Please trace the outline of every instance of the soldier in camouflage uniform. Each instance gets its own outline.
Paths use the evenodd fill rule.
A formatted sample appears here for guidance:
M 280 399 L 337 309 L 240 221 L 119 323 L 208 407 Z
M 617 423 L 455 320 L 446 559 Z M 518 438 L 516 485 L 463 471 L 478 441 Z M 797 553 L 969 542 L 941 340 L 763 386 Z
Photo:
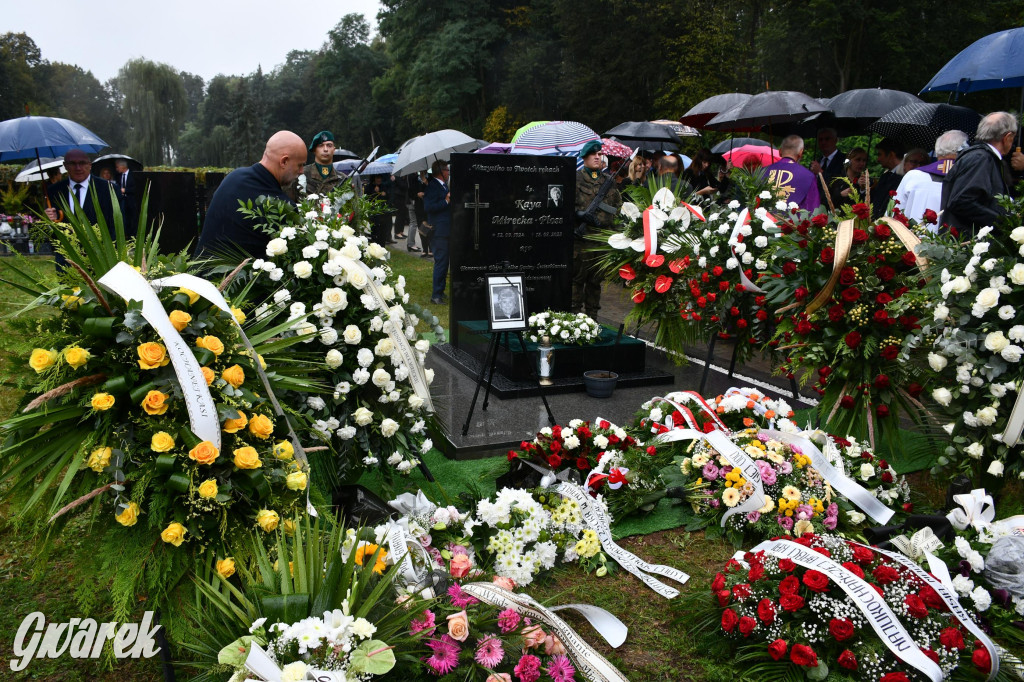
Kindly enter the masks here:
M 333 134 L 329 131 L 323 130 L 314 137 L 309 146 L 309 151 L 314 153 L 314 163 L 306 165 L 304 174 L 298 178 L 287 188 L 286 193 L 297 203 L 304 195 L 314 193 L 320 195 L 326 194 L 340 186 L 344 178 L 338 174 L 333 165 L 333 158 L 335 147 Z
M 611 227 L 622 203 L 621 195 L 613 185 L 591 215 L 582 217 L 598 194 L 608 175 L 603 170 L 600 140 L 587 143 L 581 150 L 580 155 L 583 160 L 583 167 L 577 174 L 575 206 L 578 224 L 574 246 L 572 302 L 572 312 L 577 313 L 585 310 L 587 315 L 596 319 L 600 304 L 602 278 L 597 267 L 597 254 L 584 252 L 585 248 L 592 247 L 585 238 L 586 234 L 598 228 Z

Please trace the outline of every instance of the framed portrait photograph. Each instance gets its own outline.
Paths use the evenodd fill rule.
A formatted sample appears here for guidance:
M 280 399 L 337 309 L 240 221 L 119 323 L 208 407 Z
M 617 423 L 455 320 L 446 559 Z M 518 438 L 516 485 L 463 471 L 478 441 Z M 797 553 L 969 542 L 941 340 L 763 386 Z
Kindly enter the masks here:
M 487 287 L 490 331 L 524 331 L 527 327 L 527 319 L 525 299 L 525 291 L 522 273 L 515 274 L 493 274 L 487 276 Z

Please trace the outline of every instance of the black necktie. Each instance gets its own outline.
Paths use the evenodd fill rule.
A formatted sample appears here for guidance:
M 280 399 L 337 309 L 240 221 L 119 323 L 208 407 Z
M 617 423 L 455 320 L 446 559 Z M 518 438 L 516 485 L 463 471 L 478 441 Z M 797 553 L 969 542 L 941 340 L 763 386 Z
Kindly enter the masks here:
M 76 199 L 76 209 L 81 208 L 83 204 L 82 191 L 83 185 L 77 182 L 74 187 L 75 191 Z
M 126 187 L 127 181 L 127 172 L 126 172 L 122 174 L 121 179 L 121 188 L 123 191 Z

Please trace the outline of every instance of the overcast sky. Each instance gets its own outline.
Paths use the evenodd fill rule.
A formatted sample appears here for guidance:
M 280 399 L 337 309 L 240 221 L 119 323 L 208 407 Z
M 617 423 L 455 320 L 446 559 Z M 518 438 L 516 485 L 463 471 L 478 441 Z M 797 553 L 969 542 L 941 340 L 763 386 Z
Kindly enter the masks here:
M 326 40 L 327 33 L 347 13 L 363 13 L 375 32 L 379 0 L 292 0 L 288 2 L 261 0 L 137 0 L 130 2 L 81 2 L 77 0 L 48 0 L 44 2 L 27 2 L 23 0 L 0 0 L 0 32 L 26 33 L 36 42 L 44 59 L 78 65 L 102 82 L 112 78 L 129 59 L 141 57 L 201 76 L 207 81 L 217 74 L 245 75 L 262 66 L 264 73 L 283 63 L 290 50 L 318 50 Z

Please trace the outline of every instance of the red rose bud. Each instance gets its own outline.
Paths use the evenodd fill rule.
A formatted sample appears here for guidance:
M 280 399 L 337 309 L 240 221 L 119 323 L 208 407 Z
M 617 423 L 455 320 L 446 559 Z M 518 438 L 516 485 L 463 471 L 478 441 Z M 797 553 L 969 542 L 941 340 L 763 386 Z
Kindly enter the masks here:
M 758 603 L 757 614 L 761 621 L 767 624 L 770 624 L 774 622 L 776 615 L 776 610 L 774 602 L 768 599 L 763 599 Z
M 730 286 L 729 282 L 723 280 L 719 282 L 719 291 L 723 292 L 727 291 L 731 287 Z
M 926 209 L 924 212 L 922 217 L 925 222 L 931 224 L 937 224 L 937 214 L 934 210 L 930 209 Z
M 842 319 L 845 314 L 845 310 L 839 305 L 835 305 L 830 307 L 828 312 L 829 320 L 832 322 L 837 322 Z
M 664 264 L 665 258 L 662 254 L 650 254 L 645 258 L 645 263 L 648 267 L 655 268 L 659 267 Z
M 857 203 L 852 206 L 851 209 L 855 216 L 863 220 L 867 220 L 870 216 L 870 209 L 867 204 L 863 203 Z
M 892 473 L 888 471 L 883 471 L 881 478 L 882 482 L 887 484 L 891 484 L 894 479 Z M 879 409 L 879 416 L 883 416 L 880 413 L 881 407 Z
M 903 511 L 907 513 L 912 513 L 914 508 L 913 503 L 904 503 L 902 506 Z
M 653 456 L 656 452 L 656 447 L 654 446 L 648 446 L 646 449 L 647 454 Z
M 988 673 L 991 668 L 991 656 L 985 647 L 979 647 L 972 653 L 972 662 L 979 671 L 983 673 Z
M 783 275 L 789 276 L 795 273 L 797 269 L 796 264 L 791 261 L 787 261 L 787 262 L 783 264 L 782 271 Z
M 806 667 L 817 667 L 818 664 L 817 655 L 810 646 L 799 644 L 795 644 L 792 648 L 790 654 L 790 658 L 792 662 L 798 665 Z
M 889 326 L 891 322 L 889 316 L 885 310 L 877 310 L 873 315 L 873 319 L 874 323 L 884 326 Z
M 827 264 L 831 264 L 834 260 L 834 250 L 829 247 L 825 247 L 822 251 L 820 257 L 821 262 Z
M 891 280 L 895 275 L 895 271 L 892 267 L 885 265 L 876 268 L 876 274 L 883 282 L 887 282 Z
M 718 572 L 712 582 L 711 588 L 713 592 L 717 592 L 724 589 L 726 580 L 725 575 L 720 572 Z
M 848 287 L 841 292 L 841 297 L 843 301 L 850 303 L 857 301 L 861 295 L 860 291 L 855 287 Z
M 807 239 L 803 239 L 798 242 L 798 248 L 803 249 L 807 248 L 808 244 L 808 240 Z
M 720 266 L 715 265 L 712 269 L 711 273 L 716 277 L 717 277 L 721 276 L 723 272 L 723 268 Z
M 758 310 L 755 314 L 756 319 L 760 321 L 765 321 L 768 317 L 768 313 L 764 310 Z
M 890 410 L 888 406 L 884 405 L 879 405 L 876 409 L 876 413 L 879 418 L 886 418 L 890 415 Z
M 891 236 L 891 229 L 888 225 L 882 224 L 878 224 L 874 226 L 874 235 L 876 239 L 880 240 L 884 240 Z
M 780 598 L 780 604 L 785 611 L 789 612 L 793 612 L 803 608 L 805 601 L 803 597 L 793 594 L 795 595 L 785 595 Z
M 738 329 L 745 329 L 749 326 L 747 320 L 743 319 L 740 319 L 736 321 L 736 325 Z
M 852 562 L 843 562 L 842 566 L 855 575 L 860 578 L 863 579 L 865 576 L 864 572 L 860 566 Z
M 846 618 L 840 619 L 832 618 L 829 624 L 829 633 L 838 641 L 844 641 L 852 637 L 855 633 L 855 628 L 852 621 Z
M 903 264 L 909 267 L 915 266 L 917 262 L 916 255 L 912 252 L 908 251 L 903 254 L 902 259 Z
M 928 609 L 925 603 L 918 595 L 910 594 L 905 597 L 904 601 L 910 615 L 916 618 L 925 618 L 928 614 Z
M 824 574 L 815 570 L 808 570 L 803 577 L 803 584 L 815 592 L 826 592 L 829 588 L 829 578 Z
M 899 573 L 889 565 L 881 564 L 872 571 L 872 575 L 879 584 L 884 586 L 892 583 L 899 579 Z
M 553 454 L 548 457 L 548 463 L 551 468 L 558 468 L 562 463 L 562 457 L 556 454 Z
M 847 346 L 851 348 L 855 348 L 860 345 L 862 338 L 859 332 L 854 331 L 849 333 L 845 336 L 844 340 Z
M 577 459 L 576 465 L 578 469 L 583 470 L 589 469 L 590 465 L 587 459 L 582 457 Z
M 880 374 L 876 376 L 873 382 L 874 387 L 878 389 L 887 389 L 890 385 L 890 380 L 888 376 L 884 374 Z
M 961 632 L 956 627 L 947 627 L 941 631 L 939 639 L 941 644 L 948 649 L 961 650 L 965 648 L 964 640 Z
M 788 573 L 793 571 L 796 567 L 795 562 L 787 558 L 779 560 L 778 566 L 780 570 Z
M 839 281 L 844 286 L 852 285 L 856 279 L 856 271 L 851 267 L 845 267 L 841 269 Z
M 857 661 L 855 656 L 852 651 L 845 649 L 839 656 L 837 660 L 840 667 L 849 670 L 857 670 Z
M 619 270 L 619 276 L 626 281 L 630 281 L 636 278 L 636 274 L 632 267 L 628 264 L 623 266 Z
M 673 278 L 661 275 L 663 276 L 658 276 L 655 282 L 655 290 L 659 293 L 663 294 L 668 291 L 671 286 L 673 282 Z
M 726 609 L 722 615 L 721 623 L 722 629 L 729 633 L 730 633 L 735 629 L 739 622 L 739 618 L 735 612 L 731 609 Z
M 754 618 L 747 616 L 740 617 L 739 626 L 739 631 L 743 636 L 747 636 L 757 627 L 757 622 Z
M 892 296 L 884 292 L 880 292 L 876 297 L 876 302 L 880 305 L 886 305 L 893 300 Z
M 701 275 L 701 280 L 704 284 L 705 283 L 709 282 L 710 278 L 710 277 L 707 272 L 702 272 Z
M 869 564 L 873 562 L 875 558 L 875 552 L 868 547 L 858 546 L 853 546 L 853 556 L 854 560 L 862 564 Z
M 828 222 L 828 218 L 827 214 L 819 214 L 811 217 L 811 223 L 817 227 L 821 227 L 825 226 Z
M 790 575 L 780 581 L 779 588 L 780 595 L 795 595 L 799 592 L 800 584 L 799 579 L 795 576 Z
M 514 459 L 518 458 L 518 454 L 514 451 L 513 450 L 509 450 L 507 454 L 507 460 L 510 461 Z
M 900 347 L 894 344 L 890 344 L 883 348 L 879 355 L 885 360 L 890 361 L 895 360 L 899 353 Z
M 781 639 L 777 639 L 768 645 L 768 652 L 773 660 L 778 661 L 785 657 L 788 647 L 787 643 Z
M 927 606 L 932 609 L 937 609 L 941 611 L 947 611 L 948 607 L 942 599 L 934 589 L 928 585 L 923 585 L 919 591 L 919 595 Z

